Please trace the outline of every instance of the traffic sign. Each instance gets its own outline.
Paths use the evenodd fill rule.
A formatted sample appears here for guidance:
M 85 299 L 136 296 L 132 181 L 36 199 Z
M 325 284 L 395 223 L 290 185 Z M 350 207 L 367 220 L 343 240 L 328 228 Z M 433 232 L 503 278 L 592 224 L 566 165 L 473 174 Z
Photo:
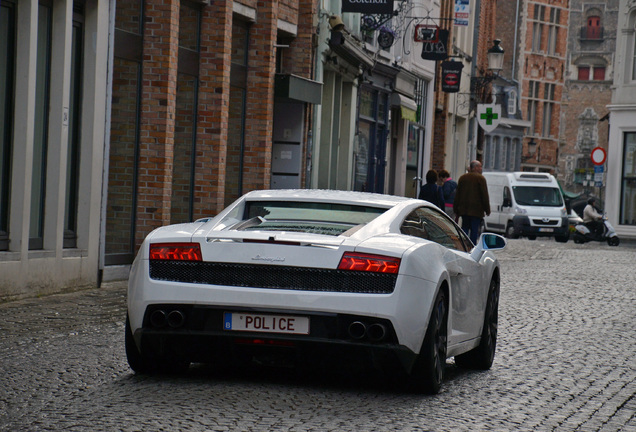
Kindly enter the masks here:
M 596 165 L 602 165 L 605 163 L 607 156 L 606 152 L 603 148 L 599 147 L 595 147 L 591 152 L 591 159 L 593 164 Z

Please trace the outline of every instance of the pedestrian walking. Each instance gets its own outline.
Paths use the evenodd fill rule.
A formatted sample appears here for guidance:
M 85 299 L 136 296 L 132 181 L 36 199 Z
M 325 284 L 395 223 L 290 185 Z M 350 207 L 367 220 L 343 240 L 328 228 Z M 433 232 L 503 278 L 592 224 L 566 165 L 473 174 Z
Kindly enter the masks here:
M 444 210 L 445 206 L 443 195 L 441 187 L 437 185 L 438 176 L 436 170 L 429 170 L 426 174 L 426 183 L 421 187 L 420 192 L 418 198 L 424 200 L 428 201 L 434 204 L 440 208 L 440 209 Z
M 464 231 L 470 238 L 473 243 L 477 243 L 479 232 L 484 216 L 490 214 L 490 209 L 489 198 L 486 180 L 482 173 L 482 165 L 479 161 L 475 160 L 470 163 L 469 172 L 464 174 L 459 178 L 457 186 L 453 209 L 456 215 L 462 219 L 461 226 Z
M 457 182 L 452 179 L 450 173 L 444 169 L 439 171 L 439 178 L 442 182 L 442 191 L 445 204 L 445 208 L 444 209 L 449 216 L 454 219 L 455 215 L 453 209 L 454 199 L 456 194 Z

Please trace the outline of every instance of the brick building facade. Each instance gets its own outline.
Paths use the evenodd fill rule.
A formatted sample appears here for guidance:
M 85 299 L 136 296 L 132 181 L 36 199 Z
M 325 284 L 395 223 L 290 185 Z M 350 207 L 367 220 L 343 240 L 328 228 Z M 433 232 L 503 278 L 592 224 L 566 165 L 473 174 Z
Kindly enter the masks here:
M 269 188 L 272 174 L 272 147 L 278 101 L 274 97 L 277 73 L 310 79 L 313 68 L 312 41 L 315 0 L 245 1 L 213 0 L 209 2 L 138 0 L 119 3 L 116 14 L 110 151 L 105 238 L 105 266 L 130 263 L 142 239 L 157 226 L 185 222 L 213 215 L 248 190 Z M 309 104 L 297 101 L 305 119 L 309 116 Z M 301 137 L 308 132 L 305 125 L 300 132 Z
M 567 52 L 567 40 L 569 17 L 569 0 L 530 0 L 525 2 L 523 13 L 524 21 L 520 27 L 521 35 L 520 39 L 521 47 L 518 61 L 519 75 L 522 86 L 521 108 L 525 119 L 531 122 L 524 141 L 521 168 L 528 171 L 555 172 L 559 158 L 559 140 L 562 117 L 561 101 L 563 100 Z

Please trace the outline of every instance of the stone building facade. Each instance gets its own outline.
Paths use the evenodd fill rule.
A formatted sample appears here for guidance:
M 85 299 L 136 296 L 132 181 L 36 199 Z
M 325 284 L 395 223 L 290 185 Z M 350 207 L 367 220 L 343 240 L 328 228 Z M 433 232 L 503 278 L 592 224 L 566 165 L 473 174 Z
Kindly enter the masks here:
M 0 4 L 0 300 L 43 294 L 97 284 L 99 279 L 100 239 L 104 149 L 106 133 L 108 93 L 109 18 L 114 10 L 114 1 L 100 0 L 18 0 L 3 0 Z
M 315 0 L 286 0 L 262 2 L 253 0 L 180 1 L 135 0 L 118 3 L 115 20 L 113 88 L 104 249 L 105 268 L 113 271 L 132 262 L 136 249 L 146 235 L 158 226 L 189 221 L 215 214 L 248 190 L 269 188 L 277 173 L 272 172 L 274 141 L 279 134 L 286 149 L 297 164 L 281 177 L 293 177 L 296 188 L 302 184 L 304 154 L 306 150 L 307 126 L 315 96 L 316 85 L 312 81 Z M 290 95 L 290 85 L 300 85 L 300 96 Z
M 594 167 L 590 157 L 592 149 L 596 147 L 608 148 L 609 128 L 608 106 L 611 101 L 611 88 L 613 83 L 619 1 L 591 2 L 579 0 L 571 0 L 565 87 L 559 154 L 557 173 L 562 185 L 569 191 L 593 193 L 598 196 L 603 195 L 602 190 L 594 181 Z

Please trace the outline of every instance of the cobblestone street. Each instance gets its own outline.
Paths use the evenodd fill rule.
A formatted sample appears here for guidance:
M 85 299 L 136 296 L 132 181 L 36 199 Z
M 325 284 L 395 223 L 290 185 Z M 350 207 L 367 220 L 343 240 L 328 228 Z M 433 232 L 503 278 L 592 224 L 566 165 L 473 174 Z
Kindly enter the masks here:
M 447 378 L 438 396 L 422 396 L 405 393 L 376 377 L 346 379 L 342 374 L 303 376 L 291 373 L 221 373 L 210 366 L 198 365 L 182 376 L 135 376 L 127 365 L 124 351 L 125 283 L 109 283 L 98 289 L 0 304 L 0 431 L 232 431 L 236 430 L 485 431 L 636 431 L 636 269 L 636 248 L 633 244 L 610 248 L 604 244 L 557 243 L 552 240 L 510 240 L 506 249 L 497 254 L 502 264 L 502 275 L 498 350 L 492 370 L 486 372 L 464 371 L 448 362 Z

